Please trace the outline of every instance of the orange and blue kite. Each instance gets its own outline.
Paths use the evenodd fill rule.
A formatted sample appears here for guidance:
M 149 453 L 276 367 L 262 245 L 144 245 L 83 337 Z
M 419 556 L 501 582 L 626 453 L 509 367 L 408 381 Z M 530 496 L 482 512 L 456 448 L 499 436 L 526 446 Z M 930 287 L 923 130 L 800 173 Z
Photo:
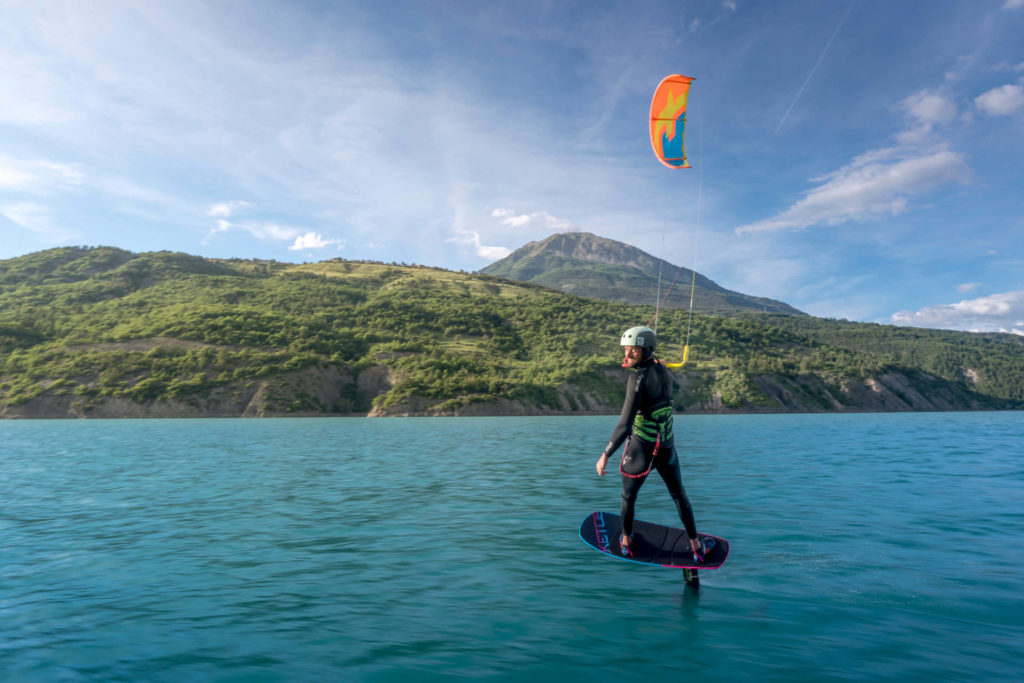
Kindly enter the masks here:
M 662 164 L 671 168 L 690 168 L 686 156 L 684 138 L 688 91 L 693 78 L 676 74 L 668 76 L 661 81 L 656 90 L 652 99 L 650 119 L 650 135 L 652 146 L 657 157 Z

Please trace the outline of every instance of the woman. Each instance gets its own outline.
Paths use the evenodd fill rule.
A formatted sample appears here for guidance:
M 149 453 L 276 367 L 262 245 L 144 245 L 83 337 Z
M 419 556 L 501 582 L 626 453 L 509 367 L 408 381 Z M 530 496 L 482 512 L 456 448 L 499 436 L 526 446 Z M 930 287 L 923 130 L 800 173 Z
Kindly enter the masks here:
M 703 562 L 711 543 L 706 544 L 699 539 L 691 506 L 681 482 L 680 468 L 673 438 L 672 398 L 675 382 L 669 370 L 654 355 L 657 335 L 647 326 L 629 328 L 622 336 L 620 344 L 624 349 L 623 367 L 631 370 L 621 415 L 609 442 L 595 465 L 598 475 L 604 475 L 609 458 L 625 440 L 620 471 L 622 475 L 622 500 L 620 510 L 622 525 L 620 543 L 622 555 L 632 557 L 631 543 L 635 504 L 639 490 L 652 468 L 658 471 L 676 505 L 680 519 L 685 527 L 696 563 Z

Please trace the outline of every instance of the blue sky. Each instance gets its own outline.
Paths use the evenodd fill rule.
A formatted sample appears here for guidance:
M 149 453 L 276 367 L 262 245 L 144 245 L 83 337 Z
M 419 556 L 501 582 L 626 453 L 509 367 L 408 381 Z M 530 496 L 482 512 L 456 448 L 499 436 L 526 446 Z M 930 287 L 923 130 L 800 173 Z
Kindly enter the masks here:
M 269 258 L 297 263 L 341 257 L 478 269 L 528 242 L 562 231 L 586 231 L 626 242 L 700 272 L 728 288 L 782 300 L 816 316 L 972 330 L 1024 330 L 1024 0 L 794 0 L 704 0 L 665 2 L 189 2 L 0 2 L 0 259 L 61 245 L 111 245 L 136 251 L 173 250 L 213 257 Z M 686 137 L 692 170 L 668 170 L 654 159 L 648 139 L 648 111 L 654 86 L 672 72 L 694 76 Z

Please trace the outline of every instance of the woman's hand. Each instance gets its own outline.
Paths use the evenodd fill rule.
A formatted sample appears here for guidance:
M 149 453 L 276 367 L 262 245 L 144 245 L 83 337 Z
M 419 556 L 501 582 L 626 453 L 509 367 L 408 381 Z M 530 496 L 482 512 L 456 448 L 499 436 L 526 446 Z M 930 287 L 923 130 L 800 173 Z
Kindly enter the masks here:
M 608 460 L 608 456 L 606 453 L 602 453 L 602 454 L 596 463 L 596 471 L 599 476 L 604 476 Z

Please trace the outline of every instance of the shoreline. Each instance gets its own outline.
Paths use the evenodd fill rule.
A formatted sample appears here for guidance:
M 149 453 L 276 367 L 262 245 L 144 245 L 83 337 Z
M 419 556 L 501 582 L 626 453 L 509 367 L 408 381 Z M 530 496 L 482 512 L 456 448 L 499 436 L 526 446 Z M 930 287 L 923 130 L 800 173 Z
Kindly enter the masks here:
M 558 412 L 547 411 L 534 413 L 456 414 L 434 413 L 410 414 L 386 414 L 352 413 L 344 414 L 306 413 L 259 415 L 202 415 L 198 414 L 160 415 L 24 415 L 0 414 L 0 422 L 37 421 L 93 421 L 100 420 L 121 421 L 144 420 L 228 420 L 325 419 L 419 419 L 450 418 L 464 419 L 485 418 L 511 418 L 618 417 L 620 412 Z M 838 411 L 818 410 L 723 410 L 719 411 L 697 410 L 683 410 L 673 413 L 676 418 L 690 416 L 829 415 L 899 414 L 979 413 L 986 412 L 1001 413 L 1024 412 L 1024 408 L 1002 408 L 982 407 L 978 408 L 947 408 L 902 410 L 851 409 Z

